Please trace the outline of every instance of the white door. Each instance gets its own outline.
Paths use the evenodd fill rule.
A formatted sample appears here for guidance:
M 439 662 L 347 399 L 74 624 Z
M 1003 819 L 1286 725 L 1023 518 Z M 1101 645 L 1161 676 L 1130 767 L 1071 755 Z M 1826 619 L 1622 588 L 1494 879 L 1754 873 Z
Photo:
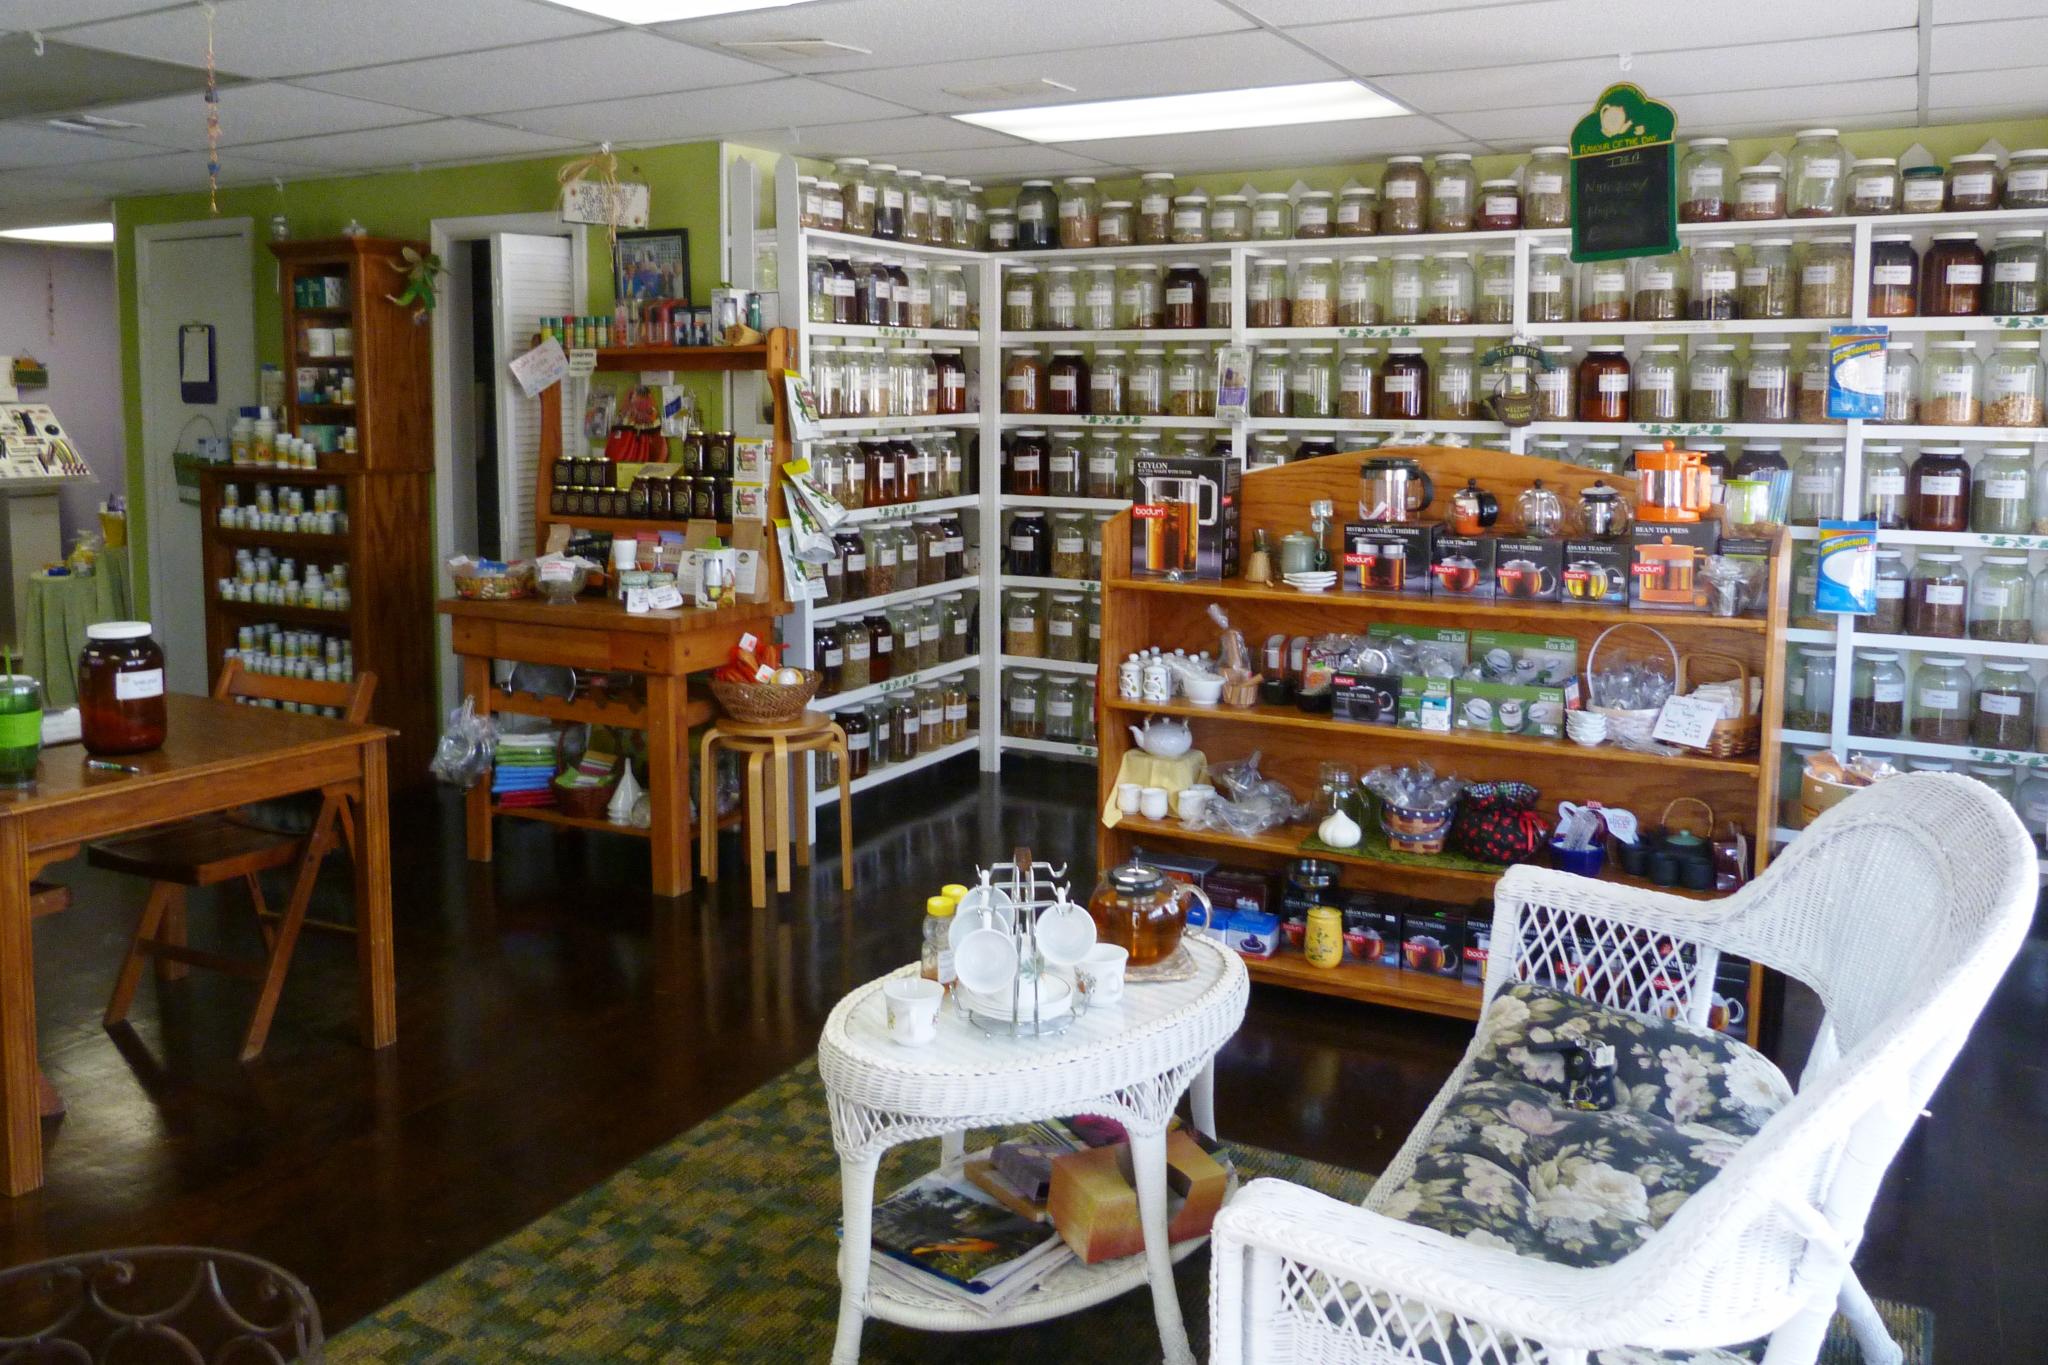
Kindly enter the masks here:
M 529 349 L 540 318 L 568 315 L 577 311 L 572 242 L 565 236 L 493 233 L 490 238 L 494 326 L 501 545 L 506 559 L 533 555 L 536 484 L 539 455 L 539 399 L 527 399 L 507 370 L 510 361 Z M 576 449 L 569 437 L 581 420 L 580 404 L 572 400 L 570 387 L 561 408 L 566 449 Z
M 251 222 L 246 218 L 140 228 L 136 236 L 136 267 L 150 618 L 165 649 L 171 688 L 181 692 L 205 693 L 216 661 L 205 657 L 204 594 L 198 503 L 179 498 L 171 452 L 194 449 L 193 439 L 210 433 L 226 438 L 238 409 L 257 402 L 253 309 Z M 179 328 L 194 322 L 214 327 L 216 400 L 205 404 L 187 404 L 180 393 Z

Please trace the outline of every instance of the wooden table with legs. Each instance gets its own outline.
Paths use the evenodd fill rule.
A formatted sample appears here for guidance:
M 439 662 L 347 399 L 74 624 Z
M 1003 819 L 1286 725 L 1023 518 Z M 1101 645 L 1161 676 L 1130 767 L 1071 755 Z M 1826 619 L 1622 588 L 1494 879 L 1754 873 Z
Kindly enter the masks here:
M 90 770 L 82 746 L 60 746 L 43 752 L 34 788 L 0 794 L 0 1176 L 9 1195 L 23 1194 L 42 1185 L 34 983 L 32 879 L 49 864 L 71 857 L 88 841 L 303 792 L 338 794 L 354 799 L 359 809 L 355 865 L 360 1027 L 365 1046 L 379 1049 L 395 1042 L 396 1022 L 391 913 L 385 729 L 174 693 L 167 697 L 167 737 L 162 749 L 117 759 L 139 772 Z

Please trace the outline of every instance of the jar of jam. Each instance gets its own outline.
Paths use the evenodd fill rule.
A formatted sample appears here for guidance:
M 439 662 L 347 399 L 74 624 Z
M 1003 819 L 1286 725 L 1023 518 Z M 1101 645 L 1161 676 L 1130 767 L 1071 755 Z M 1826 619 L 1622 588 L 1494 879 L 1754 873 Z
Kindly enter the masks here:
M 1988 153 L 1956 155 L 1951 162 L 1947 178 L 1946 209 L 1952 212 L 1976 212 L 1992 210 L 2000 206 L 2002 184 L 1996 155 Z
M 1013 515 L 1007 532 L 1004 572 L 1017 576 L 1049 577 L 1051 539 L 1045 513 L 1034 511 L 1020 511 Z
M 1589 347 L 1587 356 L 1580 362 L 1577 374 L 1578 420 L 1589 422 L 1622 422 L 1628 420 L 1631 385 L 1631 368 L 1621 345 L 1597 345 Z
M 1678 179 L 1681 198 L 1679 217 L 1682 223 L 1724 222 L 1730 218 L 1729 198 L 1736 178 L 1735 166 L 1725 138 L 1699 138 L 1688 141 L 1686 154 L 1679 166 Z
M 1391 346 L 1378 376 L 1377 401 L 1378 416 L 1384 419 L 1422 420 L 1425 416 L 1430 384 L 1430 369 L 1419 346 Z
M 1733 217 L 1737 221 L 1758 221 L 1782 218 L 1786 212 L 1785 172 L 1782 168 L 1767 164 L 1758 164 L 1742 168 L 1737 180 L 1736 199 Z
M 1919 262 L 1911 234 L 1887 233 L 1872 236 L 1868 310 L 1872 317 L 1911 317 L 1917 313 L 1919 288 Z
M 87 627 L 87 642 L 78 659 L 77 676 L 82 741 L 88 752 L 97 755 L 129 754 L 161 748 L 166 735 L 165 665 L 163 652 L 152 636 L 150 623 L 141 621 L 100 622 Z
M 1487 180 L 1480 187 L 1480 206 L 1474 225 L 1477 230 L 1513 231 L 1522 228 L 1523 214 L 1520 193 L 1516 183 L 1512 179 Z
M 1973 316 L 1981 311 L 1985 259 L 1977 233 L 1968 231 L 1936 232 L 1923 262 L 1921 312 L 1925 316 Z
M 1200 328 L 1207 325 L 1207 288 L 1200 265 L 1190 262 L 1177 262 L 1168 265 L 1164 285 L 1164 326 L 1168 328 Z
M 1411 235 L 1428 230 L 1429 179 L 1421 157 L 1416 155 L 1398 155 L 1389 158 L 1380 189 L 1379 233 L 1390 235 Z
M 1005 457 L 1005 492 L 1019 496 L 1046 496 L 1049 444 L 1045 430 L 1032 429 L 1013 432 Z
M 1909 529 L 1916 531 L 1961 532 L 1969 530 L 1969 499 L 1971 472 L 1962 446 L 1928 446 L 1923 449 L 1910 468 L 1907 516 Z
M 1966 628 L 1968 580 L 1962 567 L 1960 554 L 1951 552 L 1930 552 L 1919 555 L 1908 585 L 1906 613 L 1906 633 L 1913 635 L 1946 638 L 1964 638 Z

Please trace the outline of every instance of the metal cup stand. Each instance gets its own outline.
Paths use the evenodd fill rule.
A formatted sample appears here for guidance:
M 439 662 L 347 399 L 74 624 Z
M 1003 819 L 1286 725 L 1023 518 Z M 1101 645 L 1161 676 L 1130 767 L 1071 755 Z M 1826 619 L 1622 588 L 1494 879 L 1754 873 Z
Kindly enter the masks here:
M 1015 850 L 1012 860 L 976 870 L 980 885 L 998 887 L 1008 895 L 1013 906 L 1010 929 L 1019 966 L 1011 981 L 1011 1006 L 1009 1019 L 977 1012 L 966 1004 L 963 993 L 955 991 L 962 1017 L 987 1036 L 1017 1039 L 1059 1036 L 1084 1012 L 1085 1004 L 1077 986 L 1073 987 L 1067 1014 L 1047 1024 L 1041 1017 L 1041 982 L 1047 965 L 1037 945 L 1036 924 L 1039 912 L 1069 899 L 1065 864 L 1054 867 L 1034 861 L 1028 847 Z M 1025 978 L 1030 977 L 1030 1014 L 1027 1028 L 1023 1015 Z

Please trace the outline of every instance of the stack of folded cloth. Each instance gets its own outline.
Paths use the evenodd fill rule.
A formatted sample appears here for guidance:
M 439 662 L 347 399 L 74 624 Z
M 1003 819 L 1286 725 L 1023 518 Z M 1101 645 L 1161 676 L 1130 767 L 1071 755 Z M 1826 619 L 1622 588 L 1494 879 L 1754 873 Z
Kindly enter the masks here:
M 556 803 L 550 786 L 556 770 L 556 736 L 550 733 L 502 735 L 497 739 L 491 793 L 497 805 L 512 807 L 550 806 Z

